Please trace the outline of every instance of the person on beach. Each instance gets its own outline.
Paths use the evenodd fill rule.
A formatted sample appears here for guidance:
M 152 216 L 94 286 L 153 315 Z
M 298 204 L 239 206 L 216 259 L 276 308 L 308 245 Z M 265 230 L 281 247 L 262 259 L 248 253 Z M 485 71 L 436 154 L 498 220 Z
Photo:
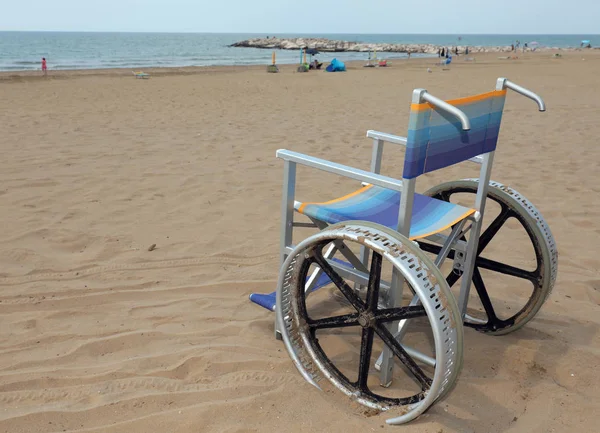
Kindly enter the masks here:
M 444 57 L 445 55 L 445 50 L 443 47 L 441 50 L 441 57 Z
M 47 63 L 45 57 L 43 57 L 42 60 L 42 67 L 43 75 L 46 76 L 47 74 Z

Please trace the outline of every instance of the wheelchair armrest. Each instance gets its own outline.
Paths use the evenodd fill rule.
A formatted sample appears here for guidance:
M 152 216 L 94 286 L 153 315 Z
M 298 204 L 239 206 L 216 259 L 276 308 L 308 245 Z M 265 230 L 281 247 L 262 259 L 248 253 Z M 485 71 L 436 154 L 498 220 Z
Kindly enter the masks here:
M 406 146 L 407 142 L 407 138 L 386 133 L 372 130 L 367 130 L 367 137 L 370 138 L 381 140 L 383 141 Z
M 402 180 L 400 180 L 344 165 L 283 149 L 278 149 L 275 156 L 286 161 L 297 163 L 331 173 L 354 179 L 397 191 L 402 191 Z

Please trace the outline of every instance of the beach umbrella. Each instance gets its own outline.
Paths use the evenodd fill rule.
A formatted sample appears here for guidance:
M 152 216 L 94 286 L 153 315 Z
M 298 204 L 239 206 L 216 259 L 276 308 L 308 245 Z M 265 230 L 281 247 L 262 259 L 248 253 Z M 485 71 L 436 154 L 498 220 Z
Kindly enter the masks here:
M 582 40 L 581 43 L 584 44 L 590 44 L 590 40 Z
M 536 41 L 533 41 L 529 43 L 529 46 L 536 46 L 540 44 Z
M 306 54 L 311 55 L 311 56 L 314 55 L 319 54 L 319 51 L 317 49 L 311 48 L 306 50 Z

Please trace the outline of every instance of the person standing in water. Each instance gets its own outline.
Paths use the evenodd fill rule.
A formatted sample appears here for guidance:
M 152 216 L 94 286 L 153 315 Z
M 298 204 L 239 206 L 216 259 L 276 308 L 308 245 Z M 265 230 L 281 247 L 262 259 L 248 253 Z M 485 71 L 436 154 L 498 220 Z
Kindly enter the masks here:
M 43 75 L 46 76 L 47 74 L 47 63 L 45 58 L 46 57 L 42 58 L 42 67 Z

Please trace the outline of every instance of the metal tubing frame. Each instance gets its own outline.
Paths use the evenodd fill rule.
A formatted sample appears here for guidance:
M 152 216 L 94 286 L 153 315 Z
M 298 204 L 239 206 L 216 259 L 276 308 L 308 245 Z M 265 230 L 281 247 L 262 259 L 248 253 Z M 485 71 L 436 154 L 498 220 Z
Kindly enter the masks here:
M 279 149 L 276 153 L 277 157 L 287 161 L 296 163 L 319 169 L 324 171 L 357 180 L 366 182 L 389 189 L 397 191 L 402 191 L 402 181 L 389 177 L 344 165 L 283 149 Z
M 516 92 L 533 100 L 537 103 L 539 111 L 542 112 L 546 111 L 545 103 L 541 97 L 535 93 L 525 88 L 514 83 L 505 78 L 498 78 L 497 83 L 496 90 L 502 90 L 506 88 L 510 89 Z
M 455 225 L 450 235 L 446 239 L 434 262 L 434 263 L 439 269 L 456 243 L 459 237 L 461 237 L 464 233 L 463 228 L 468 218 L 466 218 Z M 399 320 L 397 329 L 394 333 L 394 337 L 400 342 L 407 331 L 408 321 L 406 320 Z M 384 357 L 384 352 L 382 351 L 375 364 L 375 368 L 381 371 L 381 367 Z M 418 305 L 420 301 L 416 293 L 409 305 L 411 306 Z M 430 358 L 413 349 L 414 352 L 419 353 L 419 355 L 425 357 L 424 359 Z M 429 365 L 435 368 L 435 363 Z M 417 358 L 423 360 L 423 359 L 417 356 Z
M 288 256 L 286 247 L 292 243 L 292 238 L 294 218 L 294 204 L 296 177 L 296 163 L 291 161 L 284 161 L 284 177 L 282 195 L 281 211 L 283 216 L 280 229 L 280 267 Z
M 427 102 L 448 113 L 459 119 L 461 123 L 463 130 L 467 131 L 471 129 L 470 121 L 467 115 L 462 111 L 456 107 L 430 94 L 424 89 L 416 89 L 413 93 L 413 101 L 418 97 L 419 102 L 413 102 L 414 103 L 422 103 L 423 101 Z
M 479 215 L 472 223 L 468 240 L 466 253 L 464 270 L 461 279 L 461 283 L 458 304 L 463 321 L 466 313 L 470 289 L 479 242 L 479 238 L 485 209 L 485 206 L 493 162 L 494 156 L 494 151 L 483 154 L 483 162 L 481 166 L 478 185 L 475 202 L 475 208 Z
M 407 146 L 407 138 L 373 130 L 367 130 L 367 138 L 374 138 L 374 142 L 381 141 L 381 148 L 383 151 L 383 142 L 387 142 L 400 145 Z M 468 161 L 474 162 L 480 164 L 482 163 L 483 159 L 481 155 L 471 157 Z M 381 158 L 381 155 L 378 156 Z M 379 173 L 379 171 L 376 172 Z
M 313 271 L 311 275 L 308 279 L 305 285 L 305 292 L 312 291 L 313 288 L 323 272 L 322 268 L 318 268 Z M 337 250 L 336 246 L 333 244 L 331 244 L 324 255 L 324 259 L 328 259 L 334 255 Z
M 475 207 L 480 217 L 473 223 L 467 245 L 464 271 L 461 280 L 461 284 L 458 304 L 463 320 L 465 316 L 467 307 L 471 283 L 477 252 L 484 213 L 487 194 L 489 187 L 494 156 L 494 151 L 482 155 L 482 165 L 480 171 L 479 182 L 476 197 Z M 537 103 L 539 111 L 545 111 L 546 107 L 544 102 L 540 96 L 529 90 L 512 82 L 505 78 L 498 78 L 495 90 L 499 91 L 508 88 L 533 100 Z
M 384 140 L 379 137 L 374 137 L 370 170 L 374 174 L 380 174 L 381 170 L 381 163 L 383 151 L 384 144 Z M 368 262 L 368 254 L 367 250 L 364 246 L 360 246 L 359 259 L 364 266 L 366 266 Z M 354 285 L 355 290 L 361 290 L 363 285 L 356 283 Z M 369 133 L 367 131 L 367 137 L 369 137 Z
M 410 236 L 410 228 L 416 184 L 416 178 L 408 179 L 403 176 L 403 194 L 401 194 L 400 200 L 397 231 L 408 239 Z M 391 386 L 394 365 L 393 352 L 386 344 L 383 349 L 381 356 L 382 361 L 380 365 L 380 385 L 386 387 Z M 400 305 L 402 298 L 402 293 L 404 284 L 404 280 L 395 267 L 392 272 L 392 279 L 387 301 L 387 307 L 392 308 Z M 470 129 L 470 124 L 467 116 L 461 111 L 446 103 L 435 98 L 436 105 L 442 102 L 441 108 L 460 118 L 464 128 Z M 417 104 L 421 103 L 427 93 L 425 89 L 417 89 L 413 91 L 412 103 Z M 395 329 L 399 326 L 399 321 L 387 323 L 388 328 L 393 334 Z M 395 137 L 389 135 L 388 139 L 394 140 L 398 144 L 405 144 L 400 140 L 395 140 Z M 380 132 L 378 137 L 383 138 L 383 136 Z M 370 135 L 376 135 L 372 131 Z
M 279 266 L 280 270 L 288 255 L 288 245 L 292 244 L 294 217 L 294 204 L 296 180 L 296 163 L 292 161 L 284 161 L 284 175 L 282 192 L 281 213 L 282 217 L 280 229 L 280 259 Z M 281 339 L 281 333 L 279 329 L 279 325 L 277 320 L 275 320 L 274 331 L 276 339 Z
M 408 239 L 409 237 L 411 220 L 415 193 L 416 179 L 409 179 L 403 178 L 403 194 L 401 194 L 400 201 L 397 231 Z M 401 302 L 404 283 L 404 278 L 399 273 L 396 268 L 393 268 L 390 291 L 388 293 L 387 308 L 393 308 L 399 306 Z M 391 349 L 386 345 L 383 349 L 381 366 L 380 371 L 380 386 L 387 387 L 391 385 L 394 365 L 394 355 Z M 385 326 L 393 333 L 400 322 L 396 321 L 390 322 Z
M 376 141 L 387 142 L 406 146 L 407 142 L 407 137 L 398 136 L 391 134 L 383 132 L 372 130 L 368 130 L 366 135 L 368 138 L 372 138 Z

